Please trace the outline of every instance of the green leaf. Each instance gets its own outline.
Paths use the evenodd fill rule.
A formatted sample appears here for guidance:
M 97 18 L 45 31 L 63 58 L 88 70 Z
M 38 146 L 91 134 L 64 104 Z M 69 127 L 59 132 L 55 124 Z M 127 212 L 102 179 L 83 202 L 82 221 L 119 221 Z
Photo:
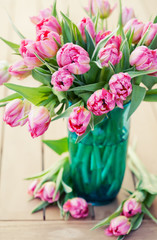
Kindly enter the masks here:
M 24 98 L 22 96 L 17 93 L 15 93 L 13 94 L 8 96 L 2 99 L 0 99 L 0 103 L 5 102 L 11 101 L 18 98 L 20 99 Z
M 100 82 L 98 83 L 85 85 L 77 87 L 72 88 L 68 90 L 69 92 L 72 91 L 86 91 L 93 92 L 97 90 L 102 88 L 104 85 L 104 83 L 102 82 Z
M 75 43 L 74 38 L 75 40 L 73 32 L 73 24 L 71 20 L 62 12 L 61 13 L 61 14 L 64 20 L 64 25 L 62 29 L 63 29 L 64 33 L 64 36 L 65 34 L 67 39 L 66 42 L 63 43 L 66 43 L 68 39 L 68 42 L 72 42 Z
M 145 206 L 149 208 L 150 208 L 156 197 L 155 193 L 154 195 L 147 193 L 147 196 L 144 202 Z
M 49 205 L 50 205 L 50 203 L 43 201 L 31 212 L 34 213 L 35 213 L 43 209 Z
M 119 0 L 119 9 L 120 7 L 119 19 L 118 23 L 119 25 L 119 29 L 118 34 L 121 34 L 123 28 L 122 21 L 122 2 L 123 1 Z
M 95 44 L 93 40 L 93 39 L 90 34 L 85 27 L 85 32 L 87 43 L 87 51 L 89 55 L 90 59 L 91 58 L 95 48 Z
M 5 43 L 12 49 L 16 52 L 15 53 L 19 54 L 19 51 L 20 45 L 14 43 L 4 39 L 5 38 L 0 37 L 1 40 Z
M 142 211 L 147 215 L 157 224 L 157 220 L 145 206 L 146 205 L 142 204 Z
M 118 28 L 116 30 L 111 33 L 111 34 L 106 37 L 104 38 L 106 39 L 102 39 L 97 45 L 95 49 L 91 58 L 91 60 L 96 60 L 99 52 L 101 48 L 103 48 L 112 37 L 116 32 L 117 32 Z
M 53 200 L 55 200 L 55 198 L 57 194 L 57 193 L 59 190 L 62 180 L 64 168 L 62 167 L 59 171 L 56 181 L 56 186 L 55 191 L 53 196 Z
M 154 24 L 157 23 L 157 16 L 156 16 L 153 22 Z
M 123 236 L 120 236 L 116 239 L 119 240 L 123 240 L 126 236 L 127 235 Z
M 54 0 L 53 2 L 52 15 L 53 16 L 56 18 L 58 18 L 56 6 L 57 4 L 57 0 Z
M 34 68 L 32 71 L 32 75 L 34 79 L 44 84 L 45 85 L 50 86 L 51 78 L 52 76 L 49 71 L 44 70 L 43 68 L 37 67 L 38 68 Z
M 9 83 L 5 83 L 4 85 L 8 88 L 15 91 L 25 98 L 26 99 L 35 105 L 39 105 L 42 104 L 43 101 L 48 99 L 48 98 L 52 93 L 51 88 L 50 88 L 46 86 L 42 86 L 35 88 L 22 86 Z
M 157 85 L 157 77 L 152 76 L 148 75 L 146 75 L 142 77 L 142 83 L 150 90 L 156 83 Z
M 150 25 L 149 27 L 143 36 L 140 40 L 138 44 L 137 43 L 137 47 L 140 46 L 144 45 L 146 39 L 148 35 L 150 30 Z
M 149 46 L 149 48 L 153 50 L 157 49 L 157 33 Z
M 144 214 L 143 213 L 139 215 L 139 216 L 133 225 L 132 229 L 130 230 L 137 230 L 141 225 L 143 220 Z
M 145 101 L 152 102 L 156 102 L 157 100 L 157 89 L 151 89 L 153 90 L 148 90 L 146 93 L 144 100 Z
M 66 92 L 62 91 L 58 91 L 53 88 L 52 87 L 52 91 L 54 95 L 56 95 L 60 103 L 61 103 L 65 102 L 67 98 L 66 97 Z
M 156 70 L 149 70 L 147 71 L 130 71 L 126 72 L 131 76 L 129 77 L 133 78 L 146 75 L 148 74 L 152 74 L 156 72 Z
M 54 151 L 58 154 L 61 155 L 63 153 L 68 152 L 68 138 L 66 137 L 58 140 L 43 140 L 44 143 L 48 146 Z
M 81 106 L 83 102 L 82 101 L 81 99 L 80 101 L 67 108 L 68 109 L 63 112 L 63 113 L 56 117 L 51 120 L 52 121 L 53 121 L 57 120 L 61 118 L 65 118 L 69 117 L 69 116 L 73 110 L 74 107 Z
M 10 16 L 9 17 L 9 13 L 8 16 L 13 28 L 17 34 L 21 39 L 25 39 L 25 38 L 17 28 L 13 22 Z
M 43 59 L 35 52 L 34 51 L 35 56 L 44 64 L 45 64 L 48 69 L 49 69 L 51 73 L 53 73 L 57 70 L 55 69 L 47 62 Z
M 62 184 L 65 192 L 67 193 L 71 193 L 73 191 L 71 187 L 69 186 L 62 180 Z
M 133 85 L 133 89 L 132 94 L 131 103 L 128 115 L 128 120 L 130 117 L 135 111 L 143 100 L 145 96 L 146 92 L 146 89 L 137 85 Z

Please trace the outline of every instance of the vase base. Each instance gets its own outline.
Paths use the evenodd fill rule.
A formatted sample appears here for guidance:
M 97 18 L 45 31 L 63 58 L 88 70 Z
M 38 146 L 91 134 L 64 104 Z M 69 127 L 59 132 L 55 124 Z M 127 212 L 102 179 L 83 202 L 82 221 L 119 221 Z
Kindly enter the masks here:
M 111 203 L 115 200 L 115 196 L 114 198 L 108 200 L 102 201 L 104 202 L 92 201 L 87 201 L 89 205 L 96 206 L 103 206 L 107 205 Z

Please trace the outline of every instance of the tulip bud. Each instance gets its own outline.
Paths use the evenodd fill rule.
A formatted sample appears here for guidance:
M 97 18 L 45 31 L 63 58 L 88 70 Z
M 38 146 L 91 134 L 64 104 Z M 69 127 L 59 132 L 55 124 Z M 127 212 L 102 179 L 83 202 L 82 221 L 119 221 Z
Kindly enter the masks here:
M 30 185 L 28 189 L 28 194 L 32 196 L 34 196 L 34 192 L 37 186 L 40 181 L 39 179 L 35 179 Z
M 20 81 L 21 80 L 25 78 L 31 74 L 31 70 L 34 68 L 26 66 L 25 62 L 23 61 L 25 60 L 22 60 L 18 62 L 9 67 L 8 72 L 9 70 L 10 75 L 17 77 Z
M 124 27 L 124 32 L 127 33 L 131 28 L 131 32 L 133 32 L 133 38 L 132 42 L 135 44 L 137 44 L 141 38 L 142 33 L 143 31 L 144 25 L 141 21 L 140 23 L 136 18 L 132 18 L 134 19 L 129 20 Z
M 12 127 L 21 126 L 25 125 L 28 120 L 28 118 L 25 118 L 28 114 L 31 108 L 31 104 L 27 101 L 23 101 L 20 99 L 14 99 L 7 104 L 5 108 L 3 120 L 9 125 Z M 22 119 L 24 120 L 19 120 Z M 26 119 L 23 119 L 24 118 Z
M 130 198 L 132 199 L 129 199 L 124 203 L 123 208 L 123 215 L 129 218 L 137 214 L 137 213 L 141 213 L 142 209 L 141 211 L 141 203 L 136 201 L 136 199 L 134 198 Z
M 66 43 L 62 48 L 61 47 L 57 53 L 57 61 L 58 65 L 62 68 L 63 67 L 71 73 L 81 75 L 79 74 L 83 74 L 89 71 L 90 67 L 89 62 L 90 64 L 90 60 L 88 52 L 81 47 L 72 43 Z
M 9 80 L 11 76 L 10 75 L 8 71 L 9 66 L 7 62 L 2 60 L 1 62 L 0 60 L 0 85 L 1 85 Z
M 88 5 L 88 6 L 84 8 L 87 13 L 93 15 L 91 16 L 95 16 L 97 12 L 96 5 L 96 0 L 89 0 Z
M 48 18 L 52 16 L 51 14 L 52 12 L 52 8 L 48 8 L 44 9 L 40 11 L 38 16 L 34 16 L 30 17 L 31 22 L 35 24 L 36 24 L 40 23 L 43 19 Z
M 150 45 L 152 41 L 155 37 L 157 33 L 157 23 L 153 24 L 152 22 L 148 22 L 144 27 L 143 32 L 141 37 L 143 37 L 143 36 L 147 31 L 148 29 L 148 34 L 145 39 L 144 43 L 147 47 L 148 46 Z
M 122 25 L 125 26 L 125 25 L 130 19 L 135 18 L 134 8 L 133 10 L 133 8 L 129 8 L 125 7 L 124 9 L 123 7 L 122 14 Z
M 68 121 L 68 127 L 71 132 L 75 132 L 76 134 L 80 136 L 85 133 L 87 127 L 90 121 L 91 117 L 91 113 L 83 107 L 76 107 L 72 110 L 74 111 L 70 114 Z
M 79 219 L 80 218 L 84 218 L 88 216 L 88 206 L 87 202 L 83 199 L 81 198 L 76 197 L 78 198 L 74 198 L 70 199 L 65 203 L 64 202 L 63 208 L 64 212 L 68 212 L 70 213 L 72 217 Z
M 86 40 L 85 27 L 86 29 L 90 34 L 93 39 L 94 39 L 96 34 L 95 32 L 95 28 L 93 23 L 91 19 L 90 18 L 86 18 L 84 17 L 80 22 L 78 25 L 78 29 L 80 30 L 82 37 L 85 42 L 88 40 Z
M 98 56 L 100 60 L 102 66 L 109 67 L 109 61 L 113 66 L 119 63 L 122 57 L 122 52 L 120 52 L 114 44 L 110 44 L 105 47 L 101 49 L 100 50 Z
M 104 89 L 98 90 L 91 95 L 87 102 L 87 106 L 89 110 L 90 111 L 94 114 L 98 116 L 102 115 L 109 112 L 109 111 L 113 110 L 115 106 L 115 102 L 114 95 L 109 91 L 103 88 Z
M 131 222 L 130 224 L 129 219 L 124 216 L 119 216 L 111 220 L 109 227 L 105 230 L 106 235 L 109 236 L 120 236 L 128 234 L 128 232 L 131 226 Z
M 43 134 L 48 128 L 51 121 L 50 113 L 49 113 L 48 109 L 43 106 L 37 107 L 34 106 L 31 110 L 28 116 L 28 120 L 29 132 L 30 132 L 32 137 L 34 138 L 39 136 Z
M 131 78 L 129 74 L 128 73 L 124 73 L 120 72 L 122 73 L 115 74 L 112 76 L 109 82 L 110 89 L 111 91 L 115 96 L 115 100 L 118 107 L 123 108 L 123 101 L 131 94 L 132 90 Z
M 65 70 L 61 68 L 52 75 L 51 83 L 54 87 L 55 90 L 60 91 L 66 91 L 72 86 L 74 78 L 69 71 L 65 69 Z
M 151 70 L 154 62 L 155 61 L 157 57 L 157 53 L 156 50 L 151 50 L 146 47 L 146 46 L 140 46 L 136 48 L 135 49 L 132 53 L 131 53 L 129 61 L 130 61 L 131 66 L 135 66 L 137 70 Z M 156 68 L 157 70 L 157 65 Z
M 100 18 L 104 19 L 109 17 L 115 8 L 117 4 L 115 4 L 115 5 L 112 9 L 109 2 L 110 1 L 104 0 L 96 0 L 98 9 L 100 14 Z
M 35 198 L 39 198 L 43 201 L 45 201 L 51 203 L 58 201 L 58 200 L 60 196 L 60 192 L 57 192 L 57 193 L 54 200 L 53 199 L 54 194 L 55 192 L 56 186 L 55 182 L 46 182 L 46 183 L 42 185 L 42 186 L 35 194 Z

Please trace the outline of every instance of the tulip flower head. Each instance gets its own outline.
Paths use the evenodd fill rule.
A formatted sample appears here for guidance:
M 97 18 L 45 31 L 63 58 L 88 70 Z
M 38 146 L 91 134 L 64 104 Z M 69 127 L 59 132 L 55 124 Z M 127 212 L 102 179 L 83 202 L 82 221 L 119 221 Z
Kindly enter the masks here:
M 123 215 L 129 218 L 137 214 L 137 213 L 141 213 L 142 210 L 141 209 L 142 207 L 140 202 L 137 202 L 135 198 L 130 198 L 132 199 L 129 199 L 124 203 L 123 208 Z
M 40 181 L 39 179 L 35 179 L 30 185 L 28 189 L 28 194 L 32 196 L 34 196 L 34 192 L 37 186 Z
M 152 22 L 147 22 L 149 23 L 145 24 L 142 34 L 142 38 L 143 36 L 147 31 L 148 29 L 148 34 L 145 39 L 144 43 L 147 47 L 148 46 L 150 45 L 152 41 L 155 37 L 157 33 L 157 23 L 153 24 Z
M 34 138 L 39 136 L 43 134 L 48 128 L 51 121 L 50 113 L 49 112 L 47 108 L 43 106 L 38 107 L 34 106 L 31 110 L 28 116 L 28 120 L 29 132 L 30 132 L 32 137 Z
M 135 18 L 134 8 L 133 10 L 133 8 L 129 8 L 125 7 L 124 9 L 123 7 L 122 14 L 122 25 L 125 26 L 125 25 L 130 19 Z
M 68 212 L 70 213 L 72 217 L 79 219 L 80 218 L 84 218 L 88 216 L 88 206 L 87 202 L 83 199 L 81 198 L 76 197 L 78 198 L 74 198 L 70 199 L 65 203 L 64 202 L 63 208 L 64 212 Z
M 114 74 L 111 78 L 109 82 L 110 89 L 111 91 L 115 96 L 115 100 L 118 107 L 123 108 L 123 101 L 131 94 L 132 90 L 131 78 L 129 74 L 127 73 L 117 73 L 119 74 Z
M 44 183 L 40 189 L 35 193 L 35 198 L 39 198 L 43 201 L 45 201 L 51 203 L 58 201 L 58 200 L 60 196 L 60 192 L 57 192 L 57 193 L 54 199 L 53 199 L 56 187 L 56 186 L 55 182 L 48 182 Z
M 1 61 L 0 62 L 0 85 L 1 85 L 9 80 L 11 76 L 8 71 L 9 67 L 8 63 L 6 63 L 8 62 L 3 60 Z
M 63 32 L 62 31 L 61 27 L 57 20 L 54 16 L 50 16 L 50 17 L 42 19 L 36 26 L 37 35 L 40 31 L 50 31 L 58 33 L 59 35 Z
M 106 235 L 109 236 L 117 236 L 126 235 L 128 232 L 131 226 L 131 223 L 130 223 L 128 218 L 124 216 L 119 216 L 111 220 L 109 227 L 105 230 Z
M 79 74 L 83 74 L 89 71 L 90 67 L 89 62 L 90 64 L 90 60 L 88 52 L 81 47 L 72 43 L 66 43 L 62 48 L 61 47 L 57 53 L 57 61 L 58 65 L 62 68 L 63 67 L 71 73 L 81 75 Z
M 116 3 L 112 9 L 111 6 L 108 0 L 96 0 L 98 9 L 100 14 L 100 18 L 104 19 L 109 17 L 113 11 L 116 7 L 117 4 Z
M 31 74 L 31 70 L 34 68 L 32 67 L 25 66 L 27 65 L 25 64 L 24 60 L 22 60 L 10 66 L 8 70 L 11 76 L 15 76 L 16 77 L 20 80 L 21 80 L 27 77 Z
M 72 86 L 74 78 L 70 72 L 68 70 L 60 68 L 59 70 L 55 72 L 52 76 L 51 83 L 53 85 L 55 90 L 60 91 L 66 91 Z
M 89 123 L 91 118 L 91 114 L 88 110 L 83 107 L 75 107 L 69 117 L 68 122 L 68 127 L 71 132 L 75 132 L 76 134 L 80 136 L 85 133 L 87 127 Z
M 94 40 L 96 34 L 95 31 L 94 23 L 92 21 L 89 17 L 87 18 L 84 17 L 80 22 L 78 25 L 78 29 L 80 30 L 82 37 L 85 42 L 88 40 L 86 40 L 85 27 L 86 29 Z
M 102 115 L 109 112 L 113 110 L 115 106 L 115 102 L 114 95 L 109 91 L 103 88 L 104 89 L 98 90 L 91 95 L 87 102 L 87 106 L 90 111 L 94 114 L 98 116 Z
M 52 11 L 52 9 L 51 8 L 48 8 L 44 9 L 40 11 L 38 16 L 34 16 L 30 17 L 30 19 L 32 23 L 38 25 L 36 24 L 40 23 L 43 19 L 51 17 L 52 13 L 51 15 Z
M 31 108 L 31 104 L 27 101 L 26 100 L 24 101 L 20 99 L 14 99 L 7 104 L 5 108 L 3 119 L 6 123 L 12 127 L 21 126 L 25 125 L 28 120 L 28 118 L 25 118 L 28 114 L 29 113 Z M 23 119 L 24 118 L 26 119 Z M 21 120 L 22 119 L 24 120 Z
M 124 27 L 124 32 L 127 33 L 131 28 L 131 32 L 133 32 L 133 38 L 132 42 L 135 44 L 137 44 L 141 38 L 144 27 L 144 24 L 136 19 L 137 18 L 132 18 L 134 19 L 130 19 L 126 24 Z

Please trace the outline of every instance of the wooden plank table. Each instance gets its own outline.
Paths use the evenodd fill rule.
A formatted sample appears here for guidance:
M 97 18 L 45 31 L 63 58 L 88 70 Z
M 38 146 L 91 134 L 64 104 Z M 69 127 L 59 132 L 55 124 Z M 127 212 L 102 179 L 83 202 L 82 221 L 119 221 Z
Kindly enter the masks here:
M 126 171 L 123 186 L 116 200 L 107 206 L 99 207 L 94 207 L 95 217 L 93 221 L 91 215 L 85 220 L 74 220 L 64 221 L 60 219 L 59 210 L 54 207 L 50 207 L 44 211 L 32 215 L 31 211 L 39 202 L 38 200 L 30 201 L 27 194 L 28 182 L 24 181 L 23 179 L 49 167 L 53 162 L 58 160 L 58 156 L 41 143 L 42 138 L 47 139 L 57 139 L 66 136 L 66 122 L 61 120 L 52 124 L 44 136 L 33 140 L 31 139 L 26 127 L 11 128 L 2 122 L 3 113 L 3 109 L 0 109 L 0 203 L 0 240 L 9 240 L 42 239 L 46 240 L 58 238 L 68 240 L 72 239 L 76 240 L 83 239 L 89 239 L 93 240 L 98 239 L 112 239 L 105 236 L 103 228 L 90 232 L 90 228 L 99 220 L 112 213 L 125 197 L 125 192 L 123 188 L 133 189 L 133 181 L 130 173 L 128 169 Z M 137 152 L 151 173 L 157 174 L 157 150 L 156 146 L 157 140 L 157 104 L 143 103 L 132 118 L 130 142 L 137 137 Z M 12 30 L 5 12 L 5 8 L 12 18 L 14 22 L 27 38 L 35 37 L 35 32 L 33 26 L 29 21 L 28 17 L 37 14 L 40 9 L 50 6 L 53 2 L 49 0 L 0 0 L 0 20 L 1 24 L 0 31 L 0 36 L 15 42 L 20 40 L 16 34 Z M 156 13 L 156 0 L 131 0 L 133 1 L 125 0 L 126 5 L 135 8 L 136 15 L 143 21 L 147 21 L 151 15 L 152 18 Z M 146 218 L 141 228 L 137 231 L 130 235 L 127 239 L 134 240 L 148 239 L 157 240 L 157 227 L 152 221 Z M 58 0 L 58 7 L 64 12 L 69 3 L 70 7 L 70 14 L 76 22 L 85 14 L 81 7 L 87 4 L 88 0 Z M 16 61 L 17 57 L 12 55 L 10 50 L 1 42 L 0 45 L 0 60 L 6 59 L 10 62 Z M 25 85 L 38 86 L 30 77 L 19 83 Z M 117 12 L 114 12 L 110 18 L 110 26 L 114 25 Z M 3 88 L 5 87 L 0 87 L 0 98 L 10 93 Z M 152 212 L 157 217 L 157 206 L 155 202 L 152 208 Z M 19 84 L 18 80 L 12 78 L 11 82 Z M 111 1 L 112 4 L 117 1 Z

